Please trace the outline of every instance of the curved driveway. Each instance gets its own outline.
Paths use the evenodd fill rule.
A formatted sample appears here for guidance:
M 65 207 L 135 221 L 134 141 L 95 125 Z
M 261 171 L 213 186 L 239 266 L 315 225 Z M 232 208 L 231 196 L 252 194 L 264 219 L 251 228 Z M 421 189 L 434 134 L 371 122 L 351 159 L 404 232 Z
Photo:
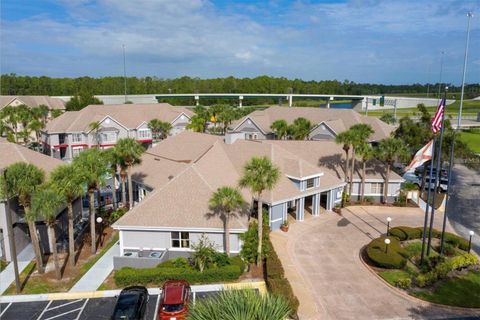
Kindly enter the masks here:
M 327 213 L 315 218 L 311 217 L 302 222 L 291 223 L 289 232 L 285 233 L 279 231 L 271 233 L 271 239 L 285 269 L 285 275 L 290 281 L 294 291 L 300 301 L 299 315 L 301 319 L 421 319 L 456 317 L 463 315 L 475 315 L 473 311 L 467 312 L 438 307 L 406 297 L 386 285 L 365 267 L 359 257 L 359 250 L 372 239 L 386 232 L 386 217 L 391 216 L 393 226 L 400 225 L 423 226 L 423 212 L 417 208 L 378 207 L 370 206 L 354 206 L 342 211 L 342 216 L 332 213 Z M 435 225 L 438 227 L 443 215 L 438 215 Z

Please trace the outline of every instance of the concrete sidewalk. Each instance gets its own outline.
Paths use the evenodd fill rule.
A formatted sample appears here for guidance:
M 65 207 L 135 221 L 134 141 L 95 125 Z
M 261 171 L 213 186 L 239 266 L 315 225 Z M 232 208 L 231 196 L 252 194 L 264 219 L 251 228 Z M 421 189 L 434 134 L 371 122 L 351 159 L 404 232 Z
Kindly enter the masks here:
M 120 252 L 119 242 L 117 242 L 100 258 L 80 280 L 71 288 L 69 292 L 73 292 L 94 291 L 99 287 L 113 270 L 113 256 L 119 256 Z
M 2 295 L 15 280 L 13 261 L 0 273 L 0 292 Z M 21 273 L 35 257 L 32 244 L 28 244 L 17 256 L 19 273 Z

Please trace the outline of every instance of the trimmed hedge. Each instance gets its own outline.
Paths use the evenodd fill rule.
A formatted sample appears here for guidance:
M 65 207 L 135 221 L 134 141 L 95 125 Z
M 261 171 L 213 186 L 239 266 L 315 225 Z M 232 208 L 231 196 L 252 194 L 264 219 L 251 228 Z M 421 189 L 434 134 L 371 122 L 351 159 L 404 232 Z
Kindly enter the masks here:
M 367 245 L 366 249 L 366 253 L 368 257 L 376 266 L 389 269 L 402 269 L 406 265 L 407 261 L 408 254 L 400 245 L 400 241 L 395 237 L 389 237 L 391 242 L 388 247 L 388 252 L 386 252 L 386 246 L 384 242 L 385 237 L 381 237 L 373 240 Z
M 293 292 L 292 288 L 288 280 L 289 279 L 284 278 L 284 270 L 282 266 L 281 262 L 276 253 L 273 246 L 269 240 L 267 245 L 271 248 L 265 260 L 266 279 L 266 283 L 269 290 L 272 294 L 280 296 L 286 299 L 292 311 L 292 316 L 296 318 L 297 313 L 299 305 L 299 301 Z
M 114 280 L 117 286 L 123 287 L 133 285 L 152 285 L 161 286 L 166 280 L 185 280 L 192 284 L 202 284 L 229 281 L 235 280 L 239 278 L 243 270 L 237 265 L 228 265 L 223 267 L 206 269 L 202 272 L 188 268 L 181 268 L 161 267 L 142 269 L 138 269 L 126 267 L 116 271 L 114 275 Z
M 396 237 L 401 241 L 416 239 L 421 238 L 422 236 L 422 232 L 423 231 L 418 228 L 414 228 L 406 226 L 398 226 L 390 229 L 389 232 L 390 235 Z
M 414 228 L 406 226 L 397 226 L 392 228 L 391 228 L 389 232 L 390 236 L 396 237 L 401 241 L 419 239 L 423 237 L 423 227 Z M 445 243 L 451 244 L 455 247 L 465 251 L 468 250 L 468 240 L 465 239 L 453 233 L 445 232 Z M 432 235 L 434 238 L 441 239 L 441 231 L 436 229 L 432 229 Z M 429 233 L 429 228 L 427 228 L 427 237 Z

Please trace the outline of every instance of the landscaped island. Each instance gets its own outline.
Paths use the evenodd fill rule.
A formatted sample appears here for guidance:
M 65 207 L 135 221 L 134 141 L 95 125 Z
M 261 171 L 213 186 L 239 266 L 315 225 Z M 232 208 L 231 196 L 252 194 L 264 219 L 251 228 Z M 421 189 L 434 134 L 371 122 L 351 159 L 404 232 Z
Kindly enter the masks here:
M 435 303 L 461 307 L 480 308 L 480 265 L 477 256 L 468 252 L 470 248 L 468 241 L 452 233 L 445 233 L 445 241 L 442 255 L 440 255 L 440 240 L 441 234 L 438 230 L 432 229 L 432 243 L 429 256 L 421 263 L 423 228 L 416 228 L 400 226 L 390 229 L 388 237 L 382 236 L 371 241 L 365 248 L 363 255 L 365 260 L 377 274 L 391 285 L 401 289 L 415 297 Z M 384 241 L 388 238 L 390 241 L 389 245 Z

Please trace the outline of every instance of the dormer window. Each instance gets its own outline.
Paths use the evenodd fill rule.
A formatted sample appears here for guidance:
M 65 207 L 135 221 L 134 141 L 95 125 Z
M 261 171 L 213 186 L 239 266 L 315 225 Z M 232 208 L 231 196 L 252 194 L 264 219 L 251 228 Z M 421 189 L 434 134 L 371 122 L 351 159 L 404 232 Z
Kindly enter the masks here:
M 315 185 L 315 178 L 309 178 L 311 179 L 307 179 L 306 188 L 309 189 L 314 187 Z

